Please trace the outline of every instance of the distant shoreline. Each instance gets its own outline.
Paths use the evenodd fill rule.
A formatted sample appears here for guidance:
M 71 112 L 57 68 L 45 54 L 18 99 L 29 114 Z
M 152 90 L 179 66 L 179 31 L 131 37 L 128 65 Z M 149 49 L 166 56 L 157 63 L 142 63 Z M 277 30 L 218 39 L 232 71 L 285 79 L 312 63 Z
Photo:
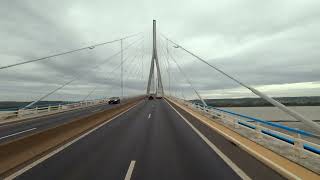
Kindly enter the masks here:
M 220 107 L 269 107 L 273 106 L 273 105 L 266 101 L 260 98 L 237 98 L 233 99 L 205 99 L 205 101 L 209 106 Z M 320 106 L 320 96 L 308 96 L 304 97 L 275 97 L 276 100 L 287 106 Z M 196 102 L 201 103 L 201 101 L 197 100 L 191 100 L 192 102 Z
M 232 99 L 228 98 L 230 99 L 205 99 L 206 103 L 210 106 L 217 107 L 272 107 L 273 105 L 264 100 L 260 98 L 236 98 Z M 275 97 L 274 99 L 281 102 L 282 103 L 287 106 L 320 106 L 320 96 L 307 96 L 303 97 Z M 25 107 L 27 105 L 32 102 L 6 101 L 0 101 L 0 111 L 10 111 Z M 41 107 L 50 105 L 54 105 L 70 103 L 69 101 L 40 101 L 42 102 L 38 102 L 36 106 Z M 201 103 L 201 101 L 199 100 L 189 100 L 192 102 L 196 102 Z
M 31 103 L 32 102 L 27 102 L 23 101 L 19 102 L 20 101 L 0 101 L 0 111 L 13 111 L 24 107 Z M 43 107 L 51 105 L 53 106 L 55 105 L 71 103 L 67 101 L 39 101 L 35 106 L 39 107 Z

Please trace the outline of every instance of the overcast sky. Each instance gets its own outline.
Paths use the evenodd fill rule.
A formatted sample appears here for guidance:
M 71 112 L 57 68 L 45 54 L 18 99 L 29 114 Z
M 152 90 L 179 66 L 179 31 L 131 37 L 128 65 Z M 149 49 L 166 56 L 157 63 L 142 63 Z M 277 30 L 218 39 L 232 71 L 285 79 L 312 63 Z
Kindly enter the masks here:
M 59 1 L 37 0 L 5 0 L 0 2 L 0 66 L 7 65 L 82 47 L 93 44 L 116 39 L 140 32 L 140 35 L 124 41 L 124 47 L 136 41 L 125 53 L 124 75 L 125 95 L 132 95 L 145 93 L 151 55 L 151 43 L 152 20 L 157 19 L 158 31 L 225 71 L 244 82 L 271 96 L 311 96 L 320 95 L 320 0 L 280 0 L 258 1 L 252 0 L 198 1 L 181 1 L 163 0 L 159 1 L 141 0 L 129 1 L 113 0 L 90 1 L 70 0 Z M 120 55 L 105 62 L 108 57 L 119 51 L 121 43 L 117 42 L 89 50 L 37 62 L 0 70 L 0 100 L 34 100 L 40 97 L 76 77 L 79 79 L 47 98 L 47 100 L 81 100 L 96 87 L 90 98 L 98 98 L 108 96 L 119 96 L 121 91 L 119 86 L 120 74 Z M 207 98 L 221 98 L 254 97 L 252 93 L 219 74 L 204 64 L 169 44 L 169 51 L 177 61 L 200 93 Z M 166 41 L 158 36 L 158 50 L 164 86 L 167 93 L 169 88 L 169 71 L 171 79 L 171 89 L 176 95 L 194 99 L 194 94 L 172 60 L 166 61 Z

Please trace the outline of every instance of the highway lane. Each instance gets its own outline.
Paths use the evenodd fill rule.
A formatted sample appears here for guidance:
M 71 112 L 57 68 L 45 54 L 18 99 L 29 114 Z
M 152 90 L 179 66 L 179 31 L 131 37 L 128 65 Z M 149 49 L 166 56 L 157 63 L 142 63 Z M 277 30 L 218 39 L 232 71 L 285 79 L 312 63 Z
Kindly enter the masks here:
M 141 103 L 133 109 L 110 122 L 70 146 L 57 154 L 34 167 L 17 178 L 18 179 L 115 179 L 126 179 L 146 180 L 153 179 L 181 179 L 185 180 L 190 179 L 240 179 L 236 172 L 214 151 L 192 129 L 164 100 L 154 100 Z M 262 173 L 273 173 L 274 175 L 273 179 L 281 179 L 281 177 L 269 169 L 270 172 L 263 171 Z M 257 163 L 256 171 L 261 170 L 261 164 Z M 245 163 L 256 163 L 251 160 Z M 262 174 L 259 179 L 264 179 Z
M 0 125 L 0 143 L 4 143 L 23 136 L 40 131 L 66 123 L 70 122 L 77 119 L 78 118 L 86 116 L 89 116 L 95 113 L 114 107 L 118 105 L 100 104 L 98 105 L 93 106 L 86 108 L 78 109 L 50 115 L 29 119 L 25 121 L 18 122 L 5 125 Z

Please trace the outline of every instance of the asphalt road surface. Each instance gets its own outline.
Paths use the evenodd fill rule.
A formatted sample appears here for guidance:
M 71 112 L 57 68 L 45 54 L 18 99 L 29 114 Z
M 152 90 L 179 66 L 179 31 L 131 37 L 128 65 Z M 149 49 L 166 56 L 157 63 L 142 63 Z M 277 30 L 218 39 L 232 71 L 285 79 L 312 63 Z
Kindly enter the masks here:
M 46 179 L 57 179 L 76 180 L 83 179 L 138 180 L 169 180 L 167 179 L 180 180 L 233 179 L 240 179 L 239 174 L 235 172 L 235 167 L 231 166 L 199 136 L 183 118 L 164 100 L 152 100 L 148 101 L 144 101 L 132 109 L 103 126 L 51 157 L 20 175 L 17 179 L 37 179 L 41 180 Z M 282 179 L 282 177 L 253 158 L 243 161 L 239 157 L 240 161 L 235 161 L 240 170 L 254 168 L 243 173 L 251 177 L 262 179 Z M 238 150 L 235 157 L 240 156 L 246 157 L 245 152 Z M 238 147 L 231 144 L 230 149 Z
M 113 107 L 118 106 L 116 105 L 102 104 L 94 106 L 70 111 L 68 111 L 51 115 L 34 118 L 24 121 L 13 123 L 8 124 L 0 125 L 0 143 L 7 142 L 26 135 L 40 131 L 66 123 L 70 122 L 77 119 L 77 118 L 91 115 L 110 108 Z

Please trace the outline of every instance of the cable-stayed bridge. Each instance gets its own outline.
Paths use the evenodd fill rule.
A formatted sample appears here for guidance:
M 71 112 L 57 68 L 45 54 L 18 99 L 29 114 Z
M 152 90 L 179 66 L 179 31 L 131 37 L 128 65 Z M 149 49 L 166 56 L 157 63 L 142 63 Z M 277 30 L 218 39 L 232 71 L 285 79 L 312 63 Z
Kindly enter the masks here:
M 53 58 L 90 50 L 113 43 L 119 43 L 120 49 L 101 62 L 92 65 L 92 70 L 98 70 L 104 65 L 113 65 L 105 81 L 112 84 L 107 92 L 115 91 L 120 100 L 120 104 L 112 104 L 116 98 L 112 98 L 106 93 L 102 98 L 92 98 L 99 86 L 95 86 L 77 101 L 52 105 L 38 106 L 41 102 L 61 91 L 80 79 L 85 79 L 86 74 L 76 73 L 68 80 L 49 90 L 18 109 L 0 114 L 0 174 L 3 179 L 135 179 L 294 179 L 319 179 L 320 165 L 319 124 L 309 119 L 227 73 L 164 35 L 156 32 L 156 21 L 153 22 L 151 61 L 150 67 L 146 68 L 142 60 L 145 55 L 142 45 L 145 34 L 140 33 L 109 41 L 30 60 L 23 61 L 0 67 L 0 71 L 27 64 L 43 61 L 54 61 Z M 202 63 L 272 104 L 279 109 L 311 129 L 312 131 L 301 130 L 216 107 L 208 106 L 197 87 L 193 84 L 193 80 L 183 68 L 174 54 L 176 49 L 192 56 L 198 63 Z M 175 74 L 172 70 L 172 66 L 176 67 L 177 72 L 184 78 L 186 86 L 196 97 L 198 101 L 190 101 L 184 91 L 176 88 L 178 81 Z M 129 77 L 143 82 L 143 91 L 129 95 Z M 144 75 L 143 68 L 148 69 L 150 74 Z M 115 59 L 120 62 L 115 65 L 110 62 Z M 135 47 L 133 54 L 126 53 Z M 114 72 L 120 72 L 119 76 Z

